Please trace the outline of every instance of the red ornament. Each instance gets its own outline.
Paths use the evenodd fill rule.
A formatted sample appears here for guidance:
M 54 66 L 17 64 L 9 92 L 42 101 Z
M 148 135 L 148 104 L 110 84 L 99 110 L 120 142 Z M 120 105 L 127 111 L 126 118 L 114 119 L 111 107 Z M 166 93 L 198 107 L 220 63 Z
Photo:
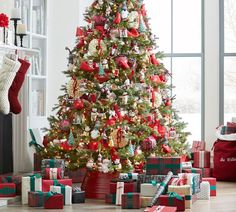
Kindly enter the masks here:
M 84 36 L 84 32 L 82 28 L 81 27 L 77 27 L 76 32 L 76 37 L 80 37 Z
M 62 120 L 60 123 L 60 129 L 64 131 L 68 131 L 70 128 L 70 122 L 67 120 Z
M 98 142 L 96 141 L 91 141 L 88 145 L 88 147 L 90 150 L 97 151 L 98 149 Z
M 114 20 L 115 25 L 116 24 L 120 24 L 121 20 L 121 15 L 118 11 L 116 14 L 116 16 Z
M 50 142 L 49 138 L 46 134 L 43 138 L 43 143 L 44 147 L 47 147 Z
M 165 105 L 167 106 L 171 106 L 171 101 L 168 97 L 168 99 L 166 99 Z
M 141 142 L 141 150 L 144 151 L 150 151 L 154 150 L 154 149 L 156 146 L 156 140 L 153 136 L 149 136 L 149 137 L 145 139 L 145 140 Z
M 77 99 L 73 102 L 72 109 L 80 110 L 84 108 L 84 104 L 83 100 Z
M 106 21 L 106 20 L 107 19 L 102 16 L 94 16 L 93 19 L 94 23 L 94 27 L 100 26 L 104 26 Z
M 111 126 L 116 124 L 116 121 L 113 117 L 113 119 L 108 119 L 106 122 L 106 126 Z
M 147 15 L 144 3 L 141 7 L 141 12 L 143 17 L 146 17 Z
M 123 69 L 129 69 L 130 67 L 128 64 L 128 58 L 125 56 L 120 56 L 116 58 L 116 62 L 118 66 L 119 66 Z
M 163 137 L 161 138 L 165 137 L 166 131 L 166 129 L 163 125 L 159 124 L 158 127 L 158 131 L 160 135 L 160 137 Z
M 92 94 L 89 96 L 89 100 L 93 103 L 95 103 L 97 100 L 97 95 L 96 94 Z
M 84 39 L 80 39 L 79 43 L 77 45 L 78 50 L 79 49 L 83 47 L 85 43 L 84 44 Z
M 80 70 L 88 72 L 93 72 L 96 70 L 92 67 L 90 67 L 88 63 L 84 61 L 82 63 L 81 61 Z
M 72 149 L 68 142 L 69 141 L 64 141 L 66 142 L 61 142 L 60 145 L 61 149 L 68 151 Z
M 160 65 L 158 60 L 156 58 L 155 54 L 151 54 L 150 57 L 150 61 L 152 64 L 157 66 Z
M 154 75 L 152 76 L 151 77 L 151 81 L 154 83 L 158 84 L 162 83 L 162 82 L 159 76 L 158 75 Z
M 109 74 L 101 75 L 96 74 L 95 78 L 96 76 L 96 79 L 100 82 L 98 83 L 103 83 L 109 80 Z
M 128 37 L 134 37 L 135 38 L 139 36 L 139 33 L 137 29 L 133 28 L 127 32 Z
M 8 27 L 9 23 L 9 19 L 7 15 L 3 13 L 1 13 L 0 16 L 0 27 L 4 27 L 4 28 Z
M 118 159 L 119 159 L 119 157 L 118 153 L 115 148 L 111 148 L 110 153 L 112 162 L 113 161 L 114 161 Z
M 171 153 L 171 149 L 167 144 L 163 144 L 162 147 L 163 151 L 167 154 L 167 153 Z

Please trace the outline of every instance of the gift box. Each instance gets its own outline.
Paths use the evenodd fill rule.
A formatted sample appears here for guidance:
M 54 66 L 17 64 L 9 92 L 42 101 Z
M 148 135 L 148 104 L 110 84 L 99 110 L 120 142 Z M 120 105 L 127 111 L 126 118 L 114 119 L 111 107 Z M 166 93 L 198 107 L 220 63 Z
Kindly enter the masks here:
M 146 212 L 175 212 L 177 211 L 177 207 L 160 206 L 154 206 L 150 208 L 147 208 L 143 211 Z
M 28 204 L 28 192 L 31 191 L 42 191 L 42 178 L 40 174 L 33 174 L 35 175 L 27 176 L 23 176 L 22 179 L 22 204 Z
M 145 183 L 141 184 L 140 192 L 141 196 L 149 197 L 153 197 L 155 194 L 160 185 L 161 184 L 159 184 L 154 181 L 153 183 Z
M 199 152 L 194 152 L 193 155 L 194 160 L 193 167 L 200 168 L 210 168 L 210 152 L 208 151 L 197 151 Z
M 75 204 L 81 203 L 85 203 L 85 191 L 78 190 L 74 190 L 73 188 L 72 197 L 72 203 Z
M 0 183 L 0 197 L 15 197 L 16 195 L 16 185 L 13 183 Z
M 120 173 L 120 174 L 119 178 L 122 179 L 129 179 L 138 180 L 138 173 Z
M 52 193 L 53 192 L 50 192 L 46 193 L 44 200 L 44 208 L 47 209 L 63 209 L 64 205 L 64 201 L 63 196 L 62 194 Z
M 149 206 L 150 206 L 151 200 L 152 202 L 152 197 L 149 197 L 141 196 L 141 208 L 145 208 Z
M 167 206 L 172 206 L 177 207 L 177 211 L 184 211 L 185 209 L 185 196 L 181 195 L 181 196 L 175 193 L 170 193 L 172 194 L 165 195 L 161 195 L 158 200 L 158 205 Z
M 216 178 L 209 177 L 207 178 L 203 178 L 202 181 L 206 181 L 209 182 L 210 186 L 210 196 L 216 196 Z
M 47 179 L 53 180 L 56 179 L 62 179 L 62 172 L 61 168 L 45 168 L 45 174 L 44 178 Z
M 116 204 L 116 194 L 106 194 L 105 197 L 105 203 L 110 204 Z
M 197 196 L 198 195 L 194 194 L 192 196 L 192 203 L 194 204 L 197 200 Z
M 133 192 L 137 192 L 137 182 L 131 181 L 133 182 L 124 182 L 124 193 Z M 117 184 L 117 182 L 110 182 L 110 194 L 116 194 Z
M 192 162 L 188 161 L 189 162 L 182 162 L 182 169 L 191 169 L 192 167 Z
M 122 203 L 122 195 L 124 192 L 124 182 L 117 182 L 116 185 L 116 205 L 121 205 Z
M 67 185 L 72 187 L 72 181 L 71 179 L 67 179 L 51 180 L 47 180 L 43 179 L 42 182 L 42 191 L 44 192 L 48 192 L 50 191 L 50 187 L 51 185 L 55 185 L 55 186 L 59 184 L 65 185 L 65 186 Z
M 168 192 L 170 193 L 174 193 L 172 192 L 179 194 L 177 195 L 181 195 L 185 196 L 185 209 L 191 209 L 192 207 L 192 193 L 190 185 L 177 186 L 173 186 L 171 185 L 169 186 L 168 187 Z
M 205 141 L 193 141 L 192 146 L 192 152 L 205 151 Z
M 87 169 L 85 168 L 80 168 L 76 170 L 69 170 L 68 169 L 67 174 L 70 179 L 72 179 L 72 182 L 75 183 L 82 183 L 86 174 Z
M 60 185 L 60 184 L 56 186 L 53 186 L 55 185 L 50 186 L 50 191 L 53 191 L 51 192 L 56 193 L 63 194 L 64 201 L 64 205 L 71 205 L 72 203 L 72 187 L 70 186 Z
M 46 176 L 46 168 L 60 168 L 61 170 L 61 178 L 65 178 L 64 177 L 65 164 L 63 159 L 44 159 L 43 158 L 41 167 L 42 177 L 47 179 Z
M 212 168 L 201 168 L 202 172 L 202 178 L 208 178 L 212 176 Z
M 202 169 L 200 168 L 193 168 L 191 169 L 185 169 L 184 168 L 183 173 L 190 173 L 199 174 L 200 176 L 200 183 L 202 180 Z
M 28 194 L 28 203 L 29 207 L 43 207 L 44 205 L 44 200 L 46 193 L 45 193 L 41 191 L 29 191 Z
M 200 192 L 200 174 L 190 173 L 180 173 L 178 176 L 183 179 L 186 179 L 186 181 L 185 185 L 190 185 L 192 190 L 192 194 L 196 194 L 196 193 Z
M 210 183 L 206 181 L 202 181 L 200 185 L 200 191 L 201 192 L 197 193 L 197 199 L 202 200 L 209 200 L 210 198 Z
M 177 174 L 182 172 L 182 168 L 181 159 L 180 157 L 148 157 L 147 159 L 146 170 L 146 174 L 149 175 L 168 175 L 166 174 L 170 171 L 172 171 L 174 175 L 178 175 Z
M 122 209 L 140 209 L 141 207 L 141 201 L 140 194 L 138 193 L 126 193 L 122 194 Z
M 12 175 L 8 175 L 6 176 L 0 176 L 0 183 L 14 183 L 16 186 L 16 195 L 21 195 L 22 179 L 22 177 L 20 176 Z

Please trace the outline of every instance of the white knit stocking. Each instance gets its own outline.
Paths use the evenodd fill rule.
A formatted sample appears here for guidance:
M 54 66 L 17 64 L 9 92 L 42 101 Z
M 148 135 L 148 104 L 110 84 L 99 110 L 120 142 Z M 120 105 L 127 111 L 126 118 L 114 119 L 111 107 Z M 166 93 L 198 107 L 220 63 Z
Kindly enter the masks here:
M 8 98 L 8 92 L 11 85 L 17 72 L 20 67 L 20 62 L 12 60 L 4 56 L 2 66 L 0 70 L 0 112 L 2 112 L 4 114 L 8 114 L 10 111 L 10 106 Z

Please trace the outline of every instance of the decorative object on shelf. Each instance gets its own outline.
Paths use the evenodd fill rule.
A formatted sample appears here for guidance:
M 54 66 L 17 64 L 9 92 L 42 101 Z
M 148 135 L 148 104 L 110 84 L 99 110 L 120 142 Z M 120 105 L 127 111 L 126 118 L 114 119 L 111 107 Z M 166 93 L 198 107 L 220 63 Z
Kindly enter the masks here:
M 3 28 L 3 34 L 1 35 L 0 36 L 2 36 L 2 42 L 5 44 L 6 43 L 6 39 L 7 35 L 6 34 L 6 28 L 8 28 L 9 23 L 9 19 L 7 15 L 3 13 L 1 13 L 0 16 L 0 28 Z
M 11 19 L 14 23 L 14 31 L 15 35 L 14 40 L 14 45 L 17 46 L 18 46 L 17 43 L 17 23 L 20 19 L 21 21 L 20 10 L 19 8 L 13 8 L 11 12 L 11 16 L 10 21 Z
M 17 27 L 17 34 L 20 38 L 21 45 L 19 46 L 22 47 L 23 47 L 23 40 L 24 36 L 28 35 L 26 34 L 27 30 L 26 29 L 26 25 L 24 24 L 18 24 Z

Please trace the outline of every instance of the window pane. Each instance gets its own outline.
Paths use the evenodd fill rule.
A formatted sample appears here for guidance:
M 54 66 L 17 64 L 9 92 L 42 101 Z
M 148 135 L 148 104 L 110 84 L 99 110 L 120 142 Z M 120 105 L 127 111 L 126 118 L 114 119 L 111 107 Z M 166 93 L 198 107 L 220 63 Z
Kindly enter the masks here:
M 173 58 L 173 86 L 175 87 L 173 90 L 173 95 L 177 94 L 176 95 L 176 99 L 174 103 L 175 108 L 179 111 L 179 114 L 182 118 L 184 122 L 188 123 L 187 131 L 192 133 L 192 135 L 188 137 L 189 142 L 192 142 L 194 140 L 201 140 L 201 58 Z
M 171 1 L 169 0 L 148 0 L 146 2 L 147 16 L 151 18 L 150 23 L 153 34 L 160 38 L 157 42 L 160 51 L 164 51 L 166 53 L 170 53 L 171 51 Z
M 201 0 L 173 0 L 173 52 L 176 53 L 201 53 Z
M 224 114 L 225 112 L 224 117 L 225 122 L 230 121 L 231 121 L 232 117 L 236 117 L 236 68 L 235 70 L 236 64 L 236 57 L 226 57 L 224 61 L 225 65 L 224 78 Z
M 225 16 L 224 25 L 225 29 L 225 52 L 228 53 L 236 52 L 236 14 L 236 1 L 234 0 L 225 0 L 225 6 L 224 10 Z

